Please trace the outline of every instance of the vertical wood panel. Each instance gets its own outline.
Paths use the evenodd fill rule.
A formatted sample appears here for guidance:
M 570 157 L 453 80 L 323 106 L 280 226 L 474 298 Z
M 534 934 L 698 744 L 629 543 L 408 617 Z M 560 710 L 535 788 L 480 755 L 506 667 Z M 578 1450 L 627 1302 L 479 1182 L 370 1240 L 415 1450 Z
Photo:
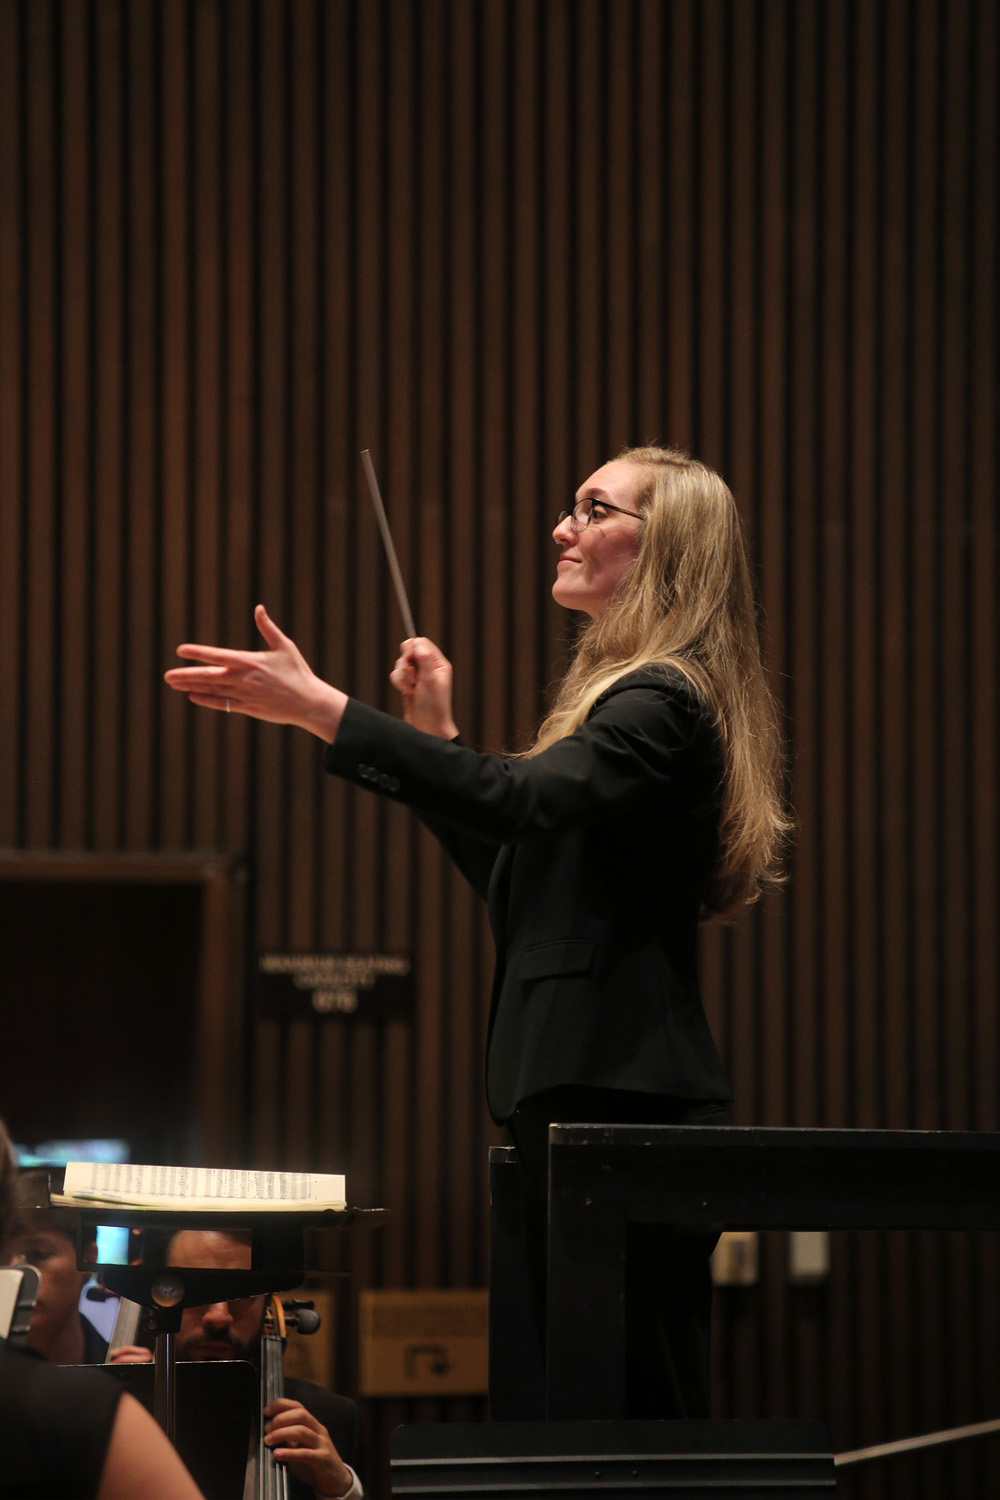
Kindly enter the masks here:
M 297 623 L 289 577 L 289 554 L 292 542 L 291 518 L 286 512 L 289 477 L 289 345 L 291 339 L 288 260 L 290 232 L 288 17 L 287 8 L 266 4 L 259 7 L 256 35 L 257 117 L 255 148 L 259 172 L 256 229 L 259 272 L 257 395 L 258 399 L 257 461 L 260 477 L 258 524 L 258 596 L 281 627 L 294 634 Z M 288 879 L 293 852 L 285 832 L 292 792 L 287 772 L 292 749 L 287 736 L 272 727 L 259 733 L 255 816 L 257 848 L 273 850 L 276 857 L 257 862 L 259 914 L 271 946 L 288 944 Z M 260 644 L 255 625 L 247 620 L 243 644 L 254 649 Z
M 58 450 L 57 251 L 57 192 L 61 182 L 56 104 L 58 19 L 55 5 L 44 0 L 24 13 L 27 82 L 24 124 L 26 157 L 25 244 L 31 272 L 24 291 L 29 335 L 25 344 L 25 462 L 28 502 L 26 510 L 25 631 L 26 658 L 22 692 L 25 731 L 24 826 L 27 843 L 43 846 L 55 842 L 54 771 L 56 677 L 52 667 L 58 660 L 58 510 L 56 456 Z
M 997 1129 L 999 1124 L 995 1061 L 1000 1052 L 1000 1023 L 994 998 L 1000 991 L 999 938 L 993 915 L 1000 905 L 996 851 L 1000 845 L 1000 807 L 995 770 L 1000 761 L 1000 694 L 998 690 L 998 623 L 1000 616 L 996 588 L 1000 542 L 995 496 L 998 464 L 997 426 L 989 400 L 997 381 L 997 204 L 991 185 L 1000 152 L 1000 115 L 997 108 L 998 17 L 995 8 L 986 5 L 976 15 L 975 48 L 972 206 L 968 211 L 970 230 L 970 484 L 972 500 L 972 548 L 969 614 L 973 647 L 969 664 L 973 746 L 970 764 L 970 852 L 973 874 L 972 912 L 972 1027 L 976 1100 L 975 1129 Z
M 725 368 L 728 358 L 730 308 L 727 297 L 726 259 L 729 246 L 727 114 L 729 107 L 726 64 L 728 7 L 719 0 L 704 0 L 698 9 L 700 34 L 697 61 L 698 110 L 696 119 L 698 204 L 695 216 L 696 258 L 696 305 L 698 336 L 697 369 L 694 379 L 694 398 L 698 415 L 696 445 L 705 462 L 723 471 L 726 467 L 727 386 Z
M 186 375 L 189 293 L 187 272 L 189 267 L 188 182 L 189 159 L 186 6 L 178 5 L 162 9 L 157 49 L 157 87 L 161 120 L 161 254 L 160 417 L 162 436 L 162 515 L 161 530 L 164 636 L 168 651 L 181 642 L 196 639 L 196 620 L 193 613 L 194 579 L 186 501 L 189 487 L 190 397 Z M 194 737 L 218 730 L 192 725 L 182 703 L 172 695 L 165 712 L 160 784 L 162 838 L 167 847 L 183 846 L 190 838 L 190 810 L 193 793 L 191 751 Z
M 123 465 L 129 512 L 127 565 L 128 603 L 126 616 L 128 696 L 125 753 L 129 779 L 125 840 L 129 847 L 145 848 L 154 843 L 159 820 L 156 743 L 161 718 L 163 694 L 159 674 L 149 670 L 161 644 L 162 600 L 160 592 L 160 457 L 157 440 L 158 370 L 158 223 L 156 197 L 158 180 L 156 98 L 150 83 L 155 70 L 156 18 L 152 0 L 143 0 L 126 8 L 124 106 L 127 122 L 127 156 L 125 164 L 126 222 L 123 226 L 127 269 L 126 328 L 123 356 L 128 392 L 128 420 Z
M 287 513 L 287 495 L 309 495 L 314 503 L 294 507 L 288 557 L 290 626 L 310 662 L 321 658 L 320 608 L 321 582 L 315 566 L 322 534 L 321 507 L 315 503 L 320 491 L 319 440 L 322 399 L 320 346 L 322 272 L 318 231 L 321 204 L 318 189 L 316 144 L 320 114 L 320 80 L 316 66 L 318 44 L 316 6 L 300 0 L 289 9 L 290 29 L 288 44 L 289 95 L 286 164 L 290 187 L 288 268 L 289 284 L 289 451 L 281 508 Z M 316 931 L 319 906 L 317 842 L 321 779 L 316 773 L 320 747 L 314 736 L 302 735 L 291 740 L 288 770 L 290 793 L 286 836 L 298 855 L 288 869 L 289 924 L 287 941 L 294 950 L 310 949 Z M 314 1105 L 307 1075 L 303 1075 L 299 1107 L 311 1113 Z M 304 1118 L 301 1129 L 302 1150 L 308 1152 L 309 1124 Z M 308 1059 L 312 1054 L 312 1037 L 303 1037 Z
M 925 0 L 912 7 L 899 5 L 889 11 L 888 53 L 905 55 L 904 13 L 912 18 L 912 95 L 908 145 L 912 150 L 912 277 L 909 300 L 897 336 L 910 347 L 911 368 L 906 423 L 899 432 L 899 462 L 906 452 L 912 463 L 912 514 L 900 518 L 898 541 L 909 564 L 909 629 L 899 643 L 899 654 L 893 665 L 903 671 L 908 688 L 905 721 L 899 725 L 894 755 L 897 765 L 911 761 L 910 803 L 902 813 L 913 856 L 906 874 L 913 931 L 910 1023 L 916 1076 L 906 1080 L 916 1124 L 924 1128 L 941 1128 L 941 1083 L 927 1067 L 939 1053 L 940 930 L 936 917 L 944 893 L 941 884 L 941 721 L 936 712 L 944 686 L 940 653 L 942 618 L 939 515 L 936 504 L 940 457 L 940 318 L 935 305 L 941 274 L 940 62 L 935 6 Z M 935 727 L 918 754 L 907 754 L 907 731 L 913 719 Z M 892 226 L 901 259 L 909 248 L 908 224 L 901 220 Z M 916 1077 L 925 1078 L 930 1086 L 914 1089 Z M 934 316 L 920 312 L 935 307 Z
M 608 282 L 605 250 L 607 231 L 607 148 L 609 101 L 605 85 L 606 7 L 598 0 L 576 0 L 570 7 L 570 30 L 574 81 L 568 103 L 570 156 L 564 166 L 569 182 L 572 243 L 566 273 L 569 277 L 571 318 L 568 341 L 571 362 L 571 411 L 568 434 L 574 469 L 582 478 L 598 466 L 608 448 L 604 373 L 612 357 L 607 341 L 607 312 Z M 575 489 L 578 482 L 574 477 L 569 488 Z
M 508 218 L 510 200 L 509 31 L 506 5 L 484 4 L 470 73 L 481 78 L 481 108 L 459 125 L 460 134 L 479 142 L 472 183 L 482 210 L 469 216 L 474 235 L 468 248 L 480 274 L 474 277 L 477 308 L 468 312 L 479 319 L 480 335 L 475 344 L 464 344 L 465 367 L 456 371 L 457 388 L 467 390 L 475 405 L 455 410 L 455 429 L 476 433 L 479 440 L 469 446 L 455 481 L 453 592 L 460 609 L 453 626 L 455 672 L 477 678 L 476 712 L 483 744 L 501 748 L 509 735 L 509 649 L 519 630 L 510 613 L 510 557 L 516 541 L 511 518 L 510 303 L 511 245 Z M 461 496 L 478 491 L 479 504 L 463 507 Z M 458 303 L 456 326 L 459 337 L 465 309 Z M 460 77 L 466 73 L 467 64 L 458 56 L 455 65 Z
M 186 508 L 191 545 L 192 625 L 195 641 L 217 638 L 223 623 L 221 590 L 223 521 L 221 422 L 222 244 L 223 199 L 220 119 L 221 67 L 220 7 L 217 0 L 200 0 L 193 8 L 185 41 L 186 56 L 185 101 L 190 133 L 186 172 L 191 260 L 187 310 L 189 342 L 184 377 L 191 409 L 190 462 Z M 217 712 L 204 715 L 194 742 L 192 832 L 196 844 L 217 845 L 221 834 L 221 768 L 231 725 Z
M 948 102 L 941 119 L 942 185 L 939 204 L 942 227 L 940 299 L 941 334 L 939 411 L 941 454 L 936 477 L 940 508 L 938 553 L 941 589 L 942 740 L 940 796 L 942 821 L 941 976 L 937 1004 L 941 1021 L 939 1055 L 943 1069 L 942 1120 L 948 1129 L 971 1128 L 975 1112 L 969 1072 L 971 1032 L 968 1006 L 948 1026 L 943 1005 L 949 987 L 962 996 L 970 992 L 971 892 L 969 878 L 969 779 L 965 770 L 971 737 L 969 702 L 971 638 L 968 629 L 968 604 L 973 540 L 970 478 L 968 346 L 972 311 L 967 300 L 969 256 L 967 207 L 970 203 L 971 93 L 966 93 L 966 79 L 972 74 L 971 28 L 968 7 L 961 6 L 944 36 L 942 92 Z
M 841 649 L 847 657 L 850 683 L 850 794 L 845 807 L 851 838 L 845 877 L 852 881 L 850 916 L 852 972 L 841 1001 L 849 1053 L 841 1087 L 845 1109 L 837 1118 L 844 1124 L 872 1125 L 883 1120 L 877 1102 L 881 1081 L 876 1037 L 880 1009 L 888 1003 L 884 954 L 893 932 L 893 916 L 880 909 L 882 887 L 880 773 L 882 704 L 876 670 L 881 636 L 881 505 L 872 502 L 884 487 L 876 434 L 880 429 L 877 403 L 880 290 L 876 249 L 880 192 L 878 152 L 871 145 L 879 139 L 878 88 L 880 57 L 877 7 L 855 9 L 848 28 L 848 171 L 854 187 L 848 225 L 850 319 L 848 365 L 851 395 L 846 432 L 851 550 L 847 606 L 849 625 Z
M 637 344 L 635 320 L 636 292 L 634 277 L 637 254 L 636 229 L 638 206 L 634 180 L 637 154 L 635 145 L 638 95 L 635 0 L 629 0 L 612 19 L 610 9 L 604 47 L 606 79 L 600 93 L 607 99 L 606 146 L 606 188 L 600 218 L 606 225 L 607 257 L 607 353 L 605 364 L 613 358 L 618 376 L 607 391 L 605 426 L 599 460 L 616 448 L 618 434 L 629 440 L 636 435 L 637 397 L 636 380 Z
M 123 748 L 121 741 L 122 703 L 122 563 L 125 522 L 121 464 L 124 377 L 121 362 L 122 301 L 122 181 L 120 143 L 123 138 L 121 88 L 121 26 L 117 8 L 106 4 L 95 7 L 89 18 L 94 76 L 91 151 L 93 166 L 94 261 L 92 307 L 94 333 L 93 394 L 89 419 L 94 450 L 92 491 L 93 525 L 94 610 L 91 623 L 95 666 L 93 693 L 94 749 L 92 771 L 90 826 L 95 849 L 110 850 L 119 847 L 121 835 L 120 796 L 124 781 Z
M 222 203 L 223 285 L 221 290 L 223 329 L 223 427 L 220 466 L 225 502 L 220 609 L 227 640 L 244 640 L 258 591 L 256 518 L 259 506 L 259 474 L 256 462 L 257 413 L 255 383 L 257 264 L 253 220 L 256 178 L 253 150 L 256 103 L 253 66 L 254 44 L 251 0 L 236 0 L 224 8 L 223 64 L 219 108 L 223 142 Z M 224 848 L 237 848 L 246 843 L 253 743 L 249 724 L 226 725 L 220 768 L 224 813 L 221 838 Z M 163 659 L 168 662 L 174 643 L 162 640 Z
M 694 238 L 697 151 L 695 81 L 697 76 L 696 29 L 699 7 L 694 0 L 680 0 L 666 10 L 669 18 L 665 60 L 669 106 L 663 168 L 669 188 L 669 207 L 665 227 L 668 316 L 663 335 L 666 370 L 666 440 L 680 447 L 690 447 L 695 437 L 692 378 L 697 357 L 695 324 L 697 273 Z
M 856 981 L 852 966 L 851 871 L 854 860 L 850 821 L 843 813 L 853 800 L 850 779 L 851 756 L 850 637 L 853 624 L 849 592 L 854 573 L 853 534 L 851 520 L 850 403 L 850 203 L 849 38 L 846 10 L 824 6 L 820 15 L 821 64 L 818 83 L 822 112 L 818 145 L 820 178 L 818 272 L 820 307 L 817 321 L 820 364 L 816 489 L 822 513 L 822 565 L 824 585 L 816 622 L 820 655 L 817 662 L 818 732 L 827 769 L 819 800 L 817 832 L 823 849 L 815 898 L 819 905 L 815 981 L 821 1001 L 817 1018 L 814 1101 L 801 1097 L 801 1124 L 845 1122 L 849 1115 L 850 1033 L 845 1007 L 837 1002 Z M 796 979 L 796 994 L 801 996 L 810 986 L 809 978 Z
M 819 133 L 819 9 L 811 2 L 794 6 L 788 66 L 794 84 L 789 109 L 789 157 L 790 229 L 789 262 L 790 383 L 797 396 L 792 405 L 789 438 L 789 553 L 795 559 L 788 576 L 790 704 L 796 725 L 795 756 L 796 811 L 801 832 L 783 946 L 789 948 L 782 995 L 804 996 L 817 981 L 819 1006 L 795 1006 L 789 1015 L 788 1098 L 782 1115 L 800 1125 L 814 1124 L 818 1090 L 817 1028 L 824 995 L 823 975 L 817 972 L 816 956 L 823 917 L 819 873 L 822 845 L 822 788 L 819 776 L 821 735 L 820 698 L 822 687 L 819 636 L 826 593 L 823 560 L 827 516 L 824 490 L 818 470 L 821 351 L 818 345 L 820 276 Z
M 23 426 L 24 416 L 24 304 L 22 266 L 26 251 L 24 223 L 24 149 L 23 133 L 25 68 L 22 62 L 24 42 L 20 9 L 8 3 L 0 7 L 0 198 L 6 209 L 0 216 L 0 629 L 9 648 L 0 655 L 0 700 L 19 709 L 0 718 L 0 784 L 7 795 L 0 796 L 0 844 L 13 847 L 23 839 L 20 790 L 23 774 L 23 690 L 25 663 L 22 555 L 24 484 Z
M 464 1283 L 485 1277 L 485 1146 L 497 1136 L 482 1103 L 482 1059 L 491 957 L 482 908 L 407 813 L 321 776 L 319 744 L 278 729 L 193 712 L 158 682 L 178 640 L 205 635 L 254 646 L 251 606 L 261 597 L 324 674 L 382 705 L 401 630 L 357 457 L 372 448 L 421 630 L 453 654 L 458 722 L 476 744 L 523 745 L 573 632 L 551 600 L 551 519 L 587 471 L 628 440 L 690 444 L 730 478 L 752 542 L 776 689 L 787 712 L 800 829 L 790 886 L 732 929 L 703 934 L 705 1002 L 736 1085 L 735 1118 L 767 1124 L 997 1127 L 998 852 L 997 195 L 997 12 L 986 0 L 671 0 L 423 0 L 417 7 L 378 0 L 0 0 L 0 697 L 0 842 L 19 847 L 235 847 L 250 854 L 256 886 L 252 946 L 412 951 L 418 992 L 414 1019 L 387 1025 L 253 1022 L 255 1109 L 242 1148 L 263 1164 L 345 1165 L 358 1197 L 394 1207 L 385 1230 L 344 1247 L 358 1285 Z M 761 1287 L 721 1296 L 716 1346 L 720 1411 L 825 1413 L 843 1447 L 989 1413 L 1000 1291 L 992 1237 L 839 1237 L 829 1288 L 789 1289 L 783 1236 L 767 1237 Z M 986 1453 L 906 1468 L 907 1493 L 989 1493 L 997 1465 Z M 394 1421 L 479 1408 L 388 1402 L 370 1414 L 384 1489 L 384 1444 Z M 851 1496 L 891 1494 L 900 1470 L 851 1481 Z
M 522 572 L 513 619 L 512 659 L 510 666 L 512 703 L 508 747 L 524 748 L 538 719 L 541 667 L 546 658 L 545 616 L 550 584 L 545 543 L 547 529 L 563 506 L 549 489 L 545 453 L 543 401 L 544 369 L 544 226 L 546 197 L 544 167 L 538 148 L 544 111 L 542 29 L 545 13 L 529 0 L 515 0 L 513 12 L 511 108 L 511 289 L 508 384 L 511 407 L 511 448 L 508 464 L 508 494 L 506 498 L 507 559 L 517 555 Z M 541 549 L 519 545 L 523 536 L 542 537 Z M 485 621 L 484 642 L 495 634 L 490 620 Z
M 542 228 L 544 302 L 544 343 L 542 353 L 542 402 L 543 484 L 548 496 L 560 497 L 574 491 L 570 429 L 570 405 L 577 368 L 571 333 L 574 315 L 570 269 L 574 231 L 573 221 L 572 130 L 571 97 L 573 92 L 571 16 L 566 0 L 555 0 L 544 8 L 543 57 L 543 130 L 544 220 Z M 555 512 L 564 507 L 562 499 L 556 499 Z
M 758 491 L 755 502 L 755 537 L 765 623 L 764 640 L 773 669 L 781 674 L 789 670 L 788 633 L 791 611 L 788 552 L 793 543 L 792 516 L 798 513 L 799 500 L 788 493 L 790 324 L 788 160 L 786 147 L 790 138 L 789 89 L 784 85 L 789 72 L 790 29 L 784 23 L 784 6 L 763 7 L 761 41 L 761 145 L 760 214 L 761 256 L 759 381 L 761 385 Z M 759 982 L 764 981 L 752 1004 L 762 1026 L 768 1064 L 758 1068 L 759 1114 L 762 1123 L 775 1124 L 788 1117 L 788 1033 L 785 1021 L 786 988 L 781 969 L 780 941 L 784 926 L 784 903 L 772 907 L 768 922 L 760 924 Z M 797 753 L 797 735 L 792 735 L 792 755 Z
M 88 622 L 92 614 L 91 573 L 82 563 L 90 550 L 89 475 L 90 444 L 88 359 L 91 339 L 89 292 L 91 244 L 89 208 L 92 191 L 88 159 L 89 75 L 86 10 L 79 8 L 63 13 L 58 64 L 60 151 L 65 166 L 59 277 L 62 318 L 59 402 L 62 409 L 59 486 L 62 514 L 59 543 L 60 621 L 59 785 L 57 791 L 57 840 L 77 848 L 86 843 L 88 758 L 79 748 L 88 744 L 91 666 Z
M 636 436 L 641 443 L 652 443 L 664 440 L 664 322 L 666 314 L 664 279 L 665 236 L 669 213 L 669 192 L 663 168 L 663 146 L 665 138 L 664 37 L 668 16 L 657 0 L 638 0 L 635 34 L 631 56 L 625 71 L 630 92 L 634 93 L 634 128 L 630 147 L 634 155 L 632 167 L 635 177 L 635 279 L 633 319 L 637 376 Z
M 351 639 L 352 603 L 348 591 L 349 561 L 347 544 L 349 517 L 353 508 L 355 467 L 350 438 L 354 419 L 352 349 L 354 322 L 354 243 L 351 223 L 354 80 L 352 15 L 347 4 L 327 6 L 322 11 L 323 130 L 318 145 L 321 164 L 323 283 L 324 404 L 321 413 L 323 444 L 323 481 L 319 499 L 323 514 L 324 547 L 320 555 L 323 647 L 317 667 L 335 681 L 346 681 Z M 338 783 L 324 786 L 320 812 L 322 834 L 320 883 L 326 897 L 319 925 L 320 942 L 333 948 L 346 945 L 351 867 L 345 844 L 345 811 L 348 789 Z

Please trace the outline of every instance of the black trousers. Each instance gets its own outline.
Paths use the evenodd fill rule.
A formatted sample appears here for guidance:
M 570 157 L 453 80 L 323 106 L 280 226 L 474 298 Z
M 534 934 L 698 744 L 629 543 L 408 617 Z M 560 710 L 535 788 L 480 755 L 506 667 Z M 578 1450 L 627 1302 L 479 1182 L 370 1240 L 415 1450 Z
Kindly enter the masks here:
M 718 1236 L 677 1231 L 660 1225 L 629 1226 L 626 1271 L 626 1372 L 625 1415 L 630 1419 L 708 1417 L 711 1285 L 709 1258 Z M 726 1104 L 568 1085 L 522 1100 L 506 1125 L 518 1154 L 525 1205 L 525 1233 L 533 1334 L 537 1346 L 525 1352 L 525 1379 L 539 1392 L 544 1389 L 545 1341 L 548 1127 L 551 1122 L 726 1125 L 730 1117 Z

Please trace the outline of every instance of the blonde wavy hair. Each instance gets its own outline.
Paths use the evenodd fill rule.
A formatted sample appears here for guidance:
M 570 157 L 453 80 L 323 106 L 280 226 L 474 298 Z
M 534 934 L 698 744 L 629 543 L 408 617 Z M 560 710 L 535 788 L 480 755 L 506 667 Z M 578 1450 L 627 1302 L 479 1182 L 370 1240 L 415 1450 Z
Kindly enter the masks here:
M 711 712 L 721 743 L 724 765 L 717 860 L 705 900 L 706 916 L 727 916 L 784 878 L 781 858 L 793 825 L 783 797 L 783 755 L 777 708 L 767 684 L 761 658 L 756 611 L 741 523 L 733 496 L 720 475 L 678 450 L 643 446 L 625 449 L 616 456 L 643 471 L 635 502 L 644 520 L 637 561 L 602 614 L 582 632 L 570 667 L 527 755 L 535 755 L 580 726 L 602 692 L 625 673 L 657 662 L 681 672 Z

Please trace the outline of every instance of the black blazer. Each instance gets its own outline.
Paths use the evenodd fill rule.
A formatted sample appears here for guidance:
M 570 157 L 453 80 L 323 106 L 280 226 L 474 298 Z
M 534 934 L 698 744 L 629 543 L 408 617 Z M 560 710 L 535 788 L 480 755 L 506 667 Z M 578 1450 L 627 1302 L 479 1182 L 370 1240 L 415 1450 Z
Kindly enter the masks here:
M 690 1099 L 727 1100 L 732 1094 L 704 1017 L 696 976 L 697 926 L 717 843 L 721 756 L 716 731 L 686 679 L 664 667 L 647 667 L 622 677 L 598 699 L 584 725 L 534 758 L 513 761 L 428 735 L 351 699 L 326 758 L 327 770 L 413 807 L 427 822 L 477 891 L 486 898 L 497 954 L 487 1046 L 487 1099 L 495 1120 L 507 1120 L 522 1099 L 561 1084 L 581 1084 Z

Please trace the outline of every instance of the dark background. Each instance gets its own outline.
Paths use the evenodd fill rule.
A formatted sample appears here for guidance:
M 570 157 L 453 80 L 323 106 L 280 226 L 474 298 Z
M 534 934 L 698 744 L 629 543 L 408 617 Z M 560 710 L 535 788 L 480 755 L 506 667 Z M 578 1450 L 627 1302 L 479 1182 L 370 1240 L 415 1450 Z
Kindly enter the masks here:
M 550 600 L 553 519 L 581 479 L 626 441 L 686 444 L 732 482 L 755 551 L 773 681 L 785 707 L 799 836 L 788 889 L 733 927 L 705 933 L 705 1003 L 735 1082 L 738 1123 L 997 1129 L 998 1031 L 997 6 L 986 0 L 89 0 L 0 1 L 0 845 L 16 850 L 227 850 L 246 855 L 254 876 L 251 949 L 412 952 L 417 986 L 416 1020 L 351 1026 L 248 1020 L 225 1065 L 254 1081 L 229 1149 L 264 1165 L 346 1170 L 354 1202 L 391 1205 L 391 1223 L 347 1250 L 357 1286 L 485 1283 L 487 1123 L 480 1077 L 491 949 L 476 902 L 406 812 L 322 778 L 317 742 L 191 710 L 159 681 L 182 638 L 252 644 L 251 606 L 261 598 L 321 672 L 371 702 L 390 702 L 386 680 L 401 631 L 357 457 L 373 450 L 419 626 L 455 659 L 458 720 L 474 743 L 523 745 L 564 658 L 569 628 Z M 998 1263 L 992 1237 L 859 1235 L 834 1241 L 832 1279 L 819 1289 L 788 1288 L 783 1236 L 765 1241 L 762 1285 L 720 1297 L 715 1390 L 719 1415 L 823 1415 L 839 1449 L 998 1414 Z M 988 1495 L 997 1481 L 987 1450 L 885 1469 L 851 1494 Z M 476 1415 L 475 1402 L 372 1406 L 375 1448 L 400 1418 Z
M 188 1096 L 202 917 L 196 889 L 179 885 L 151 889 L 138 885 L 7 881 L 3 885 L 0 921 L 5 983 L 12 998 L 11 1032 L 18 1040 L 2 1062 L 3 1114 L 22 1142 L 127 1135 L 135 1160 L 173 1159 L 193 1148 L 185 1121 L 197 1114 L 198 1102 Z

